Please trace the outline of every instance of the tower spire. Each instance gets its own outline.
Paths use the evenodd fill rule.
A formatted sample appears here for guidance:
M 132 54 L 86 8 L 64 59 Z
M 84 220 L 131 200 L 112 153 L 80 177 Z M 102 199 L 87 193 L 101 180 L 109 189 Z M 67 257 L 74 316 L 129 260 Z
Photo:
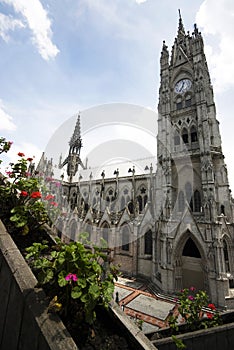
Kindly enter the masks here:
M 80 148 L 82 147 L 81 135 L 80 126 L 80 114 L 79 112 L 77 119 L 74 131 L 69 143 L 70 149 L 71 150 L 78 149 L 80 152 Z M 78 153 L 80 153 L 79 151 Z
M 184 27 L 183 23 L 180 9 L 178 9 L 179 15 L 179 21 L 178 32 L 178 36 L 179 38 L 182 34 L 184 37 L 185 33 Z

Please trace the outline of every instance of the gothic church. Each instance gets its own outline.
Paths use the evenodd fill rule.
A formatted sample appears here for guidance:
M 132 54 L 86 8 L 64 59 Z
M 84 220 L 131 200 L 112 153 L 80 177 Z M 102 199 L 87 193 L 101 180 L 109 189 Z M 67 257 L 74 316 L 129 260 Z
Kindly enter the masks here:
M 234 253 L 233 204 L 228 181 L 227 171 L 221 146 L 221 139 L 210 77 L 204 50 L 203 38 L 196 25 L 192 34 L 186 33 L 180 16 L 178 30 L 170 56 L 167 46 L 163 43 L 160 61 L 160 81 L 158 111 L 157 162 L 156 174 L 150 166 L 148 174 L 136 175 L 134 167 L 130 167 L 127 174 L 121 177 L 117 168 L 113 177 L 106 178 L 104 171 L 100 176 L 100 181 L 92 179 L 92 174 L 87 181 L 80 178 L 78 182 L 71 182 L 78 170 L 85 167 L 81 160 L 81 148 L 82 144 L 79 117 L 69 144 L 70 148 L 68 156 L 60 165 L 66 166 L 70 182 L 63 181 L 61 203 L 66 199 L 69 203 L 70 217 L 59 217 L 57 221 L 57 233 L 64 239 L 76 240 L 80 232 L 87 232 L 91 241 L 97 243 L 103 238 L 111 249 L 111 255 L 115 264 L 120 264 L 122 271 L 132 276 L 142 276 L 150 280 L 159 291 L 169 294 L 191 286 L 208 291 L 212 302 L 222 307 L 234 309 Z M 42 160 L 39 164 L 39 170 L 48 172 L 48 162 Z

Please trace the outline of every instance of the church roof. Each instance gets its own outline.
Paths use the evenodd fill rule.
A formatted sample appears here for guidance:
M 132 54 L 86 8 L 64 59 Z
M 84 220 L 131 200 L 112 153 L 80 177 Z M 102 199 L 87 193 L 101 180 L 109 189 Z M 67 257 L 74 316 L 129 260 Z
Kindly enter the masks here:
M 153 166 L 153 171 L 156 171 L 156 157 L 148 157 L 150 158 L 139 159 L 135 161 L 134 160 L 128 161 L 118 162 L 111 164 L 104 164 L 96 167 L 85 169 L 80 169 L 79 173 L 73 181 L 78 181 L 79 177 L 81 181 L 89 181 L 91 176 L 92 180 L 101 180 L 104 176 L 105 180 L 112 179 L 116 177 L 118 172 L 118 177 L 132 177 L 134 171 L 135 176 L 146 175 L 150 173 L 150 169 L 151 163 Z

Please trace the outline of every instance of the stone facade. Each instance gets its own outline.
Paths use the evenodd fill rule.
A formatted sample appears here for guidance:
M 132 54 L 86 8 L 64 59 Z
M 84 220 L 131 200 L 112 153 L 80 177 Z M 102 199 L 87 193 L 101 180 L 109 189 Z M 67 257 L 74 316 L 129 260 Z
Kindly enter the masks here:
M 80 158 L 81 154 L 80 117 L 78 118 L 74 133 L 71 139 L 69 155 L 61 165 L 66 165 L 70 182 L 63 182 L 62 191 L 54 189 L 64 208 L 68 202 L 70 215 L 59 217 L 56 223 L 57 231 L 64 239 L 77 239 L 80 232 L 87 232 L 90 241 L 99 244 L 101 237 L 105 239 L 111 249 L 111 256 L 115 263 L 120 264 L 123 271 L 131 275 L 142 275 L 152 280 L 156 288 L 165 293 L 171 293 L 192 285 L 209 293 L 212 301 L 222 307 L 233 307 L 232 295 L 234 266 L 233 201 L 230 192 L 226 167 L 221 145 L 221 139 L 210 77 L 205 55 L 202 36 L 195 24 L 193 34 L 186 33 L 180 16 L 177 35 L 170 56 L 167 46 L 163 43 L 160 61 L 160 73 L 161 79 L 159 91 L 158 116 L 157 155 L 156 154 L 157 169 L 155 173 L 151 165 L 147 174 L 138 175 L 131 166 L 126 176 L 119 175 L 119 170 L 115 169 L 114 176 L 106 179 L 104 170 L 99 179 L 93 179 L 91 172 L 88 179 L 72 183 L 72 178 L 77 171 L 79 165 L 87 172 Z M 42 159 L 38 170 L 49 174 L 52 166 Z

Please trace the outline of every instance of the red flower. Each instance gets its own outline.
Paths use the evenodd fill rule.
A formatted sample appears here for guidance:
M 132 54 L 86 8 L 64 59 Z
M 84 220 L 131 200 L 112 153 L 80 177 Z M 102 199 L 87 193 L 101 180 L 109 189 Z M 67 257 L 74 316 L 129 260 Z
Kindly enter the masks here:
M 213 314 L 208 312 L 207 313 L 207 318 L 212 319 L 213 318 Z
M 31 157 L 27 158 L 27 161 L 31 162 L 32 160 L 33 162 L 33 158 L 29 158 Z
M 20 153 L 19 151 L 18 156 L 23 157 L 25 156 L 25 154 L 21 152 Z
M 55 207 L 59 206 L 58 205 L 58 203 L 56 202 L 51 202 L 50 204 L 54 206 Z
M 24 197 L 28 196 L 28 192 L 26 191 L 21 191 L 20 196 Z
M 32 192 L 30 196 L 32 198 L 41 198 L 42 196 L 40 192 L 36 191 L 37 192 Z
M 211 310 L 216 310 L 216 308 L 214 304 L 210 303 L 209 305 L 208 303 L 208 308 L 213 309 Z

